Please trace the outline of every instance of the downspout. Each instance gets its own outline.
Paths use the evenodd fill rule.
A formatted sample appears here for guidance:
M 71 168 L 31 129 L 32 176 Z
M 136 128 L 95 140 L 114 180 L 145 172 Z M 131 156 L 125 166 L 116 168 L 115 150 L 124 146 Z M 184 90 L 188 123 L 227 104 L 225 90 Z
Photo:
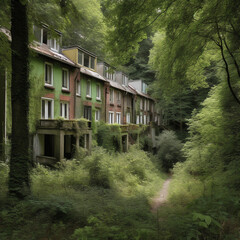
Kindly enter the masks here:
M 5 120 L 4 133 L 4 137 L 5 147 L 7 143 L 7 67 L 5 70 Z M 5 148 L 5 155 L 6 153 L 6 147 Z
M 107 107 L 107 86 L 105 83 L 105 123 L 107 123 L 107 112 L 108 114 Z
M 76 90 L 77 82 L 77 77 L 79 73 L 80 75 L 80 69 L 81 69 L 79 66 L 79 72 L 78 70 L 74 79 L 74 120 L 76 117 L 76 110 L 77 112 L 76 105 L 76 96 L 77 90 L 76 92 L 77 88 Z

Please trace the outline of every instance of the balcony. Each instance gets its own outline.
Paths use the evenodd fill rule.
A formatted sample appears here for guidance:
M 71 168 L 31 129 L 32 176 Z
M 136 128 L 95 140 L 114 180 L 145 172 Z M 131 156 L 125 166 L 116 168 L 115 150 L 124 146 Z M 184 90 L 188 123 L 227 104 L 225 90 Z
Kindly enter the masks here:
M 91 128 L 91 121 L 85 120 L 86 119 L 74 120 L 55 119 L 41 119 L 40 121 L 39 119 L 38 129 L 44 129 L 69 130 L 79 130 L 77 129 L 86 130 L 90 130 Z

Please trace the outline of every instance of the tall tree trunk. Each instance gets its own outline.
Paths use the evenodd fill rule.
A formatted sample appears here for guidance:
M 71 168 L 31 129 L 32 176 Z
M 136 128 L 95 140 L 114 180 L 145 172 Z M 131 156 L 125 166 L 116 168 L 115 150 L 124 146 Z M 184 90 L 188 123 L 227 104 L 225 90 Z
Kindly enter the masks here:
M 29 54 L 28 43 L 28 31 L 27 8 L 27 0 L 11 0 L 11 26 L 12 42 L 11 46 L 12 52 L 12 79 L 11 90 L 12 112 L 12 127 L 11 150 L 9 181 L 9 195 L 21 199 L 28 195 L 30 193 L 29 174 L 29 132 L 28 123 L 29 101 L 29 82 L 28 77 L 29 69 L 28 58 Z

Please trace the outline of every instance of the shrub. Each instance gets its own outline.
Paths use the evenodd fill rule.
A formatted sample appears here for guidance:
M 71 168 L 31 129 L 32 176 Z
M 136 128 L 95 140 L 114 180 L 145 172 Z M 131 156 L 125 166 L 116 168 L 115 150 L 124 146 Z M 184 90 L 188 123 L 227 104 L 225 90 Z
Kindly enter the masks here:
M 178 162 L 183 161 L 183 158 L 181 150 L 183 146 L 182 144 L 177 138 L 176 134 L 172 131 L 164 130 L 159 136 L 157 142 L 157 155 L 160 162 L 163 168 L 167 171 L 169 171 L 172 167 L 173 169 L 174 164 Z

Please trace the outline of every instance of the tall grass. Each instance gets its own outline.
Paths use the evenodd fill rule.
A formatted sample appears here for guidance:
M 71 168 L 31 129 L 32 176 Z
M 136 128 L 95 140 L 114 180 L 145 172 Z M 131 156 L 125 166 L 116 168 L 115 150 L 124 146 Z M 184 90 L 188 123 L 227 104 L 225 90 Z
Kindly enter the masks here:
M 151 214 L 149 204 L 150 198 L 161 188 L 165 175 L 157 170 L 153 156 L 133 146 L 128 153 L 119 153 L 109 154 L 102 148 L 96 147 L 90 156 L 69 161 L 63 161 L 59 163 L 56 170 L 51 170 L 39 165 L 33 170 L 31 175 L 32 185 L 32 195 L 29 199 L 18 205 L 13 209 L 2 208 L 0 214 L 0 239 L 6 240 L 11 239 L 27 240 L 32 239 L 69 239 L 73 240 L 92 239 L 96 240 L 119 239 L 135 239 L 152 240 L 157 239 L 157 226 L 155 217 Z

